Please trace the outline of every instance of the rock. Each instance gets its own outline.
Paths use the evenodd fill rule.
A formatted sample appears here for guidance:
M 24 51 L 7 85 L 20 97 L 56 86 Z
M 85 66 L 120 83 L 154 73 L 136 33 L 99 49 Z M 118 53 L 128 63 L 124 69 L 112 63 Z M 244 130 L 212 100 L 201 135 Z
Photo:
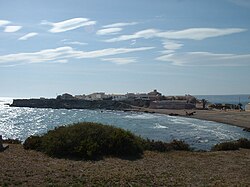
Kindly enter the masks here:
M 6 144 L 3 144 L 2 134 L 1 136 L 0 134 L 0 152 L 1 152 L 8 148 L 10 146 Z
M 250 132 L 250 128 L 244 128 L 243 131 L 245 131 Z
M 41 108 L 49 108 L 58 109 L 62 108 L 67 109 L 97 109 L 116 110 L 120 110 L 129 109 L 132 107 L 128 104 L 117 101 L 109 100 L 97 100 L 91 101 L 87 100 L 67 99 L 14 99 L 12 104 L 9 106 L 14 107 L 20 107 Z

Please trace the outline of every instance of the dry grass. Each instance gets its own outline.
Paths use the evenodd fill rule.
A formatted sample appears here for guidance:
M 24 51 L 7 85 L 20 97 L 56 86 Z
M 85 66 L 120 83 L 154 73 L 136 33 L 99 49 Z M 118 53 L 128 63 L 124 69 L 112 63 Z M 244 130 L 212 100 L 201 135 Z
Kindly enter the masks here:
M 27 151 L 22 148 L 22 145 L 16 145 L 12 144 L 8 150 L 0 153 L 0 160 L 1 164 L 0 171 L 0 186 L 52 186 L 56 185 L 63 186 L 181 186 L 186 185 L 199 186 L 215 186 L 219 185 L 228 186 L 237 185 L 250 186 L 250 179 L 249 175 L 250 167 L 250 150 L 241 149 L 240 151 L 220 152 L 208 152 L 204 153 L 190 152 L 170 152 L 166 153 L 146 152 L 142 159 L 134 160 L 135 161 L 115 158 L 108 158 L 98 161 L 77 161 L 51 158 L 41 153 L 33 151 Z

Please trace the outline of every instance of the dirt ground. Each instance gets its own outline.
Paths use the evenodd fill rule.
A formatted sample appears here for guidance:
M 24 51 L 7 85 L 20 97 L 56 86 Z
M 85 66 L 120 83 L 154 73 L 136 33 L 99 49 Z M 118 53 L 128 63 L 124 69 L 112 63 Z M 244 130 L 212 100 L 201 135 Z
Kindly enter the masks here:
M 41 153 L 34 151 L 23 150 L 22 145 L 17 145 L 11 144 L 9 148 L 3 152 L 0 152 L 0 186 L 241 186 L 250 186 L 250 150 L 242 149 L 238 151 L 220 152 L 171 152 L 165 153 L 149 152 L 145 152 L 143 158 L 135 160 L 130 160 L 115 158 L 108 158 L 98 161 L 80 161 L 51 158 Z

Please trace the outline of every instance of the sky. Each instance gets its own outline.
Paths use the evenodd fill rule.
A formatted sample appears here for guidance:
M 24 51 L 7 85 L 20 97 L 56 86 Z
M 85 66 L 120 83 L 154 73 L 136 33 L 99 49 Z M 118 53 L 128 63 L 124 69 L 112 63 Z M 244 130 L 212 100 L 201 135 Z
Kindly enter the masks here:
M 125 0 L 35 0 L 0 0 L 0 97 L 53 97 L 66 92 L 74 95 L 87 94 L 95 92 L 118 93 L 123 94 L 128 92 L 141 93 L 149 92 L 156 89 L 165 95 L 182 95 L 186 94 L 199 95 L 250 94 L 250 0 Z

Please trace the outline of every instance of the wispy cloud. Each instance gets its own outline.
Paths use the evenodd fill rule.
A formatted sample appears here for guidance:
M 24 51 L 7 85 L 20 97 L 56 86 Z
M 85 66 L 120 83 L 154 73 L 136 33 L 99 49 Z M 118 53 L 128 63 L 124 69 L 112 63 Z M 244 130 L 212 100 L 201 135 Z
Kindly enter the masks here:
M 103 28 L 108 28 L 119 27 L 130 26 L 138 24 L 138 22 L 121 22 L 119 23 L 115 23 L 103 26 Z
M 9 32 L 7 33 L 16 32 L 22 28 L 22 26 L 6 26 L 4 30 L 4 32 Z
M 130 45 L 135 45 L 137 41 L 135 39 L 131 41 Z
M 192 28 L 183 30 L 175 31 L 162 31 L 154 29 L 148 29 L 140 31 L 130 35 L 123 35 L 116 38 L 114 38 L 106 40 L 106 42 L 113 42 L 124 41 L 134 39 L 143 38 L 147 39 L 148 38 L 153 38 L 155 37 L 167 39 L 184 39 L 201 40 L 213 37 L 223 36 L 246 31 L 246 29 L 238 28 L 227 28 L 223 29 L 211 28 Z
M 227 28 L 223 29 L 211 28 L 189 28 L 191 29 L 187 29 L 178 31 L 168 31 L 159 33 L 158 36 L 161 37 L 169 39 L 186 39 L 201 40 L 213 37 L 223 36 L 246 31 L 246 29 L 238 28 Z
M 100 50 L 88 51 L 89 52 L 83 51 L 75 50 L 71 47 L 67 46 L 63 47 L 61 47 L 53 49 L 47 49 L 36 52 L 26 53 L 20 53 L 4 55 L 0 56 L 0 64 L 12 63 L 16 64 L 20 64 L 48 62 L 67 62 L 64 60 L 73 59 L 78 59 L 93 58 L 102 57 L 120 54 L 143 51 L 152 49 L 155 47 L 151 47 L 129 48 L 109 48 Z
M 123 30 L 122 28 L 107 28 L 105 29 L 101 29 L 96 32 L 97 35 L 106 35 L 115 34 L 119 34 L 117 33 Z
M 123 65 L 131 63 L 137 62 L 137 59 L 132 57 L 128 57 L 124 58 L 103 58 L 100 60 L 105 61 L 106 61 L 114 63 L 118 65 Z
M 66 59 L 60 59 L 62 60 L 57 60 L 54 62 L 59 63 L 67 63 L 69 61 Z
M 35 32 L 30 32 L 32 33 L 29 33 L 19 38 L 18 40 L 26 40 L 35 36 L 39 34 Z
M 180 43 L 179 42 L 167 40 L 168 41 L 163 41 L 163 47 L 168 50 L 175 50 L 179 49 L 184 45 Z
M 239 55 L 235 54 L 220 54 L 205 52 L 187 52 L 185 53 L 176 53 L 164 55 L 157 58 L 157 60 L 164 61 L 168 62 L 174 65 L 181 66 L 250 66 L 250 54 Z
M 168 54 L 173 53 L 177 50 L 183 47 L 183 44 L 179 42 L 171 40 L 164 40 L 162 43 L 162 44 L 164 48 L 164 50 L 159 52 L 163 53 L 161 54 Z
M 65 43 L 63 44 L 70 45 L 88 45 L 88 43 L 75 41 L 70 41 L 66 40 L 61 42 Z
M 7 20 L 0 20 L 0 27 L 3 26 L 10 24 L 11 22 Z
M 131 35 L 123 35 L 116 38 L 111 38 L 113 39 L 104 40 L 107 42 L 114 42 L 123 41 L 135 39 L 142 38 L 147 38 L 158 37 L 157 34 L 161 31 L 159 31 L 155 29 L 146 29 L 148 30 L 143 30 L 135 33 Z
M 71 19 L 59 22 L 54 22 L 42 21 L 41 24 L 45 25 L 49 25 L 53 27 L 49 30 L 52 33 L 58 33 L 67 31 L 77 29 L 77 28 L 91 25 L 95 25 L 96 23 L 96 21 L 92 21 L 87 18 L 75 18 Z

